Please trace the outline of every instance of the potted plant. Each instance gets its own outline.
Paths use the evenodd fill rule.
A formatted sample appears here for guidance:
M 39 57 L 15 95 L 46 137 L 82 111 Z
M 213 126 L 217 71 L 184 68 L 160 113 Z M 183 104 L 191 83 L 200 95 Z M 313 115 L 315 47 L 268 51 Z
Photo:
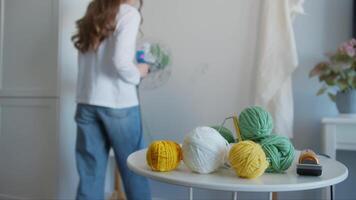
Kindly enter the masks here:
M 317 93 L 317 95 L 321 95 L 327 92 L 331 100 L 335 102 L 340 113 L 345 114 L 356 114 L 356 39 L 353 39 L 340 45 L 340 46 L 336 52 L 327 55 L 329 61 L 324 61 L 317 64 L 310 72 L 309 77 L 315 77 L 317 76 L 322 84 L 322 86 Z

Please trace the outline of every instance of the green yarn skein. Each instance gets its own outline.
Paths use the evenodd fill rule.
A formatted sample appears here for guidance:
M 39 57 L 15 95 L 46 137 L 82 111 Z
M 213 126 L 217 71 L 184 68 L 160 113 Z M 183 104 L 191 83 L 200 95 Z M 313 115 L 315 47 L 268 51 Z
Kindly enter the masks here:
M 223 126 L 222 127 L 220 126 L 214 126 L 210 127 L 212 128 L 219 132 L 221 136 L 223 136 L 228 142 L 229 143 L 235 143 L 235 140 L 231 131 L 232 130 L 230 130 L 227 128 Z
M 272 117 L 269 112 L 268 112 L 262 108 L 257 106 L 252 106 L 254 107 L 245 108 L 247 109 L 243 110 L 239 116 L 239 123 L 241 135 L 242 140 L 250 140 L 257 141 L 266 137 L 271 134 L 271 133 L 273 129 L 273 121 Z
M 276 135 L 271 135 L 266 138 L 261 140 L 260 143 L 267 157 L 268 163 L 269 161 L 269 166 L 266 171 L 269 172 L 276 173 L 280 173 L 285 171 L 290 167 L 294 160 L 295 155 L 295 151 L 294 147 L 288 138 Z

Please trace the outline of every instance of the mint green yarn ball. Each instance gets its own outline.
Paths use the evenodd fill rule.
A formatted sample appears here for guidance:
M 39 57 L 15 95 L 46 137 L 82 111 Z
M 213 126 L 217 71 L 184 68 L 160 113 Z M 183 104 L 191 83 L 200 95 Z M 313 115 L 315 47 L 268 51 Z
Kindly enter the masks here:
M 269 112 L 268 112 L 261 107 L 255 106 L 247 108 L 243 110 L 239 116 L 239 124 L 241 135 L 242 140 L 250 140 L 257 141 L 262 139 L 270 135 L 273 129 L 273 121 L 272 117 Z
M 223 126 L 222 127 L 220 126 L 212 126 L 212 128 L 219 132 L 221 136 L 223 136 L 228 142 L 229 143 L 235 143 L 235 140 L 233 136 L 232 131 L 227 128 Z
M 270 135 L 260 141 L 260 144 L 266 155 L 267 159 L 269 163 L 269 166 L 266 171 L 268 172 L 275 173 L 281 173 L 287 170 L 292 164 L 294 160 L 295 154 L 295 149 L 294 147 L 288 138 L 282 136 L 274 135 Z

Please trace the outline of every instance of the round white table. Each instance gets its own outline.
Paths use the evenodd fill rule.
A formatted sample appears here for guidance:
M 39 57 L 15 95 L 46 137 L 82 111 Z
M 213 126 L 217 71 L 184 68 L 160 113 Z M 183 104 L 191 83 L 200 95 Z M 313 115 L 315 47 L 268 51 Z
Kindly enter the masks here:
M 322 188 L 331 186 L 330 192 L 333 191 L 332 186 L 345 180 L 348 175 L 348 171 L 347 167 L 338 161 L 321 156 L 318 157 L 323 168 L 323 172 L 320 177 L 304 176 L 299 176 L 296 172 L 296 164 L 300 151 L 297 152 L 294 163 L 284 174 L 276 174 L 266 173 L 260 177 L 255 179 L 244 179 L 237 177 L 232 169 L 222 167 L 216 172 L 209 174 L 199 174 L 191 172 L 182 162 L 176 170 L 169 172 L 155 172 L 150 169 L 146 162 L 146 149 L 132 153 L 128 158 L 127 163 L 129 168 L 136 173 L 142 176 L 166 183 L 190 187 L 190 199 L 193 199 L 193 188 L 199 188 L 234 192 L 233 198 L 237 200 L 237 192 L 270 192 L 270 198 L 272 198 L 272 192 L 296 191 Z M 333 194 L 331 194 L 332 199 Z

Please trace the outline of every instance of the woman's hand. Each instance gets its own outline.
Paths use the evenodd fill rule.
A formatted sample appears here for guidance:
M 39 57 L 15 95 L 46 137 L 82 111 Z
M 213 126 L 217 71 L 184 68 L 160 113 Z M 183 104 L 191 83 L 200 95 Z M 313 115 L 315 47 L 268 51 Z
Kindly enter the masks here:
M 141 78 L 143 78 L 147 76 L 149 71 L 149 67 L 150 67 L 149 65 L 144 63 L 141 63 L 137 65 L 138 69 L 140 73 Z

